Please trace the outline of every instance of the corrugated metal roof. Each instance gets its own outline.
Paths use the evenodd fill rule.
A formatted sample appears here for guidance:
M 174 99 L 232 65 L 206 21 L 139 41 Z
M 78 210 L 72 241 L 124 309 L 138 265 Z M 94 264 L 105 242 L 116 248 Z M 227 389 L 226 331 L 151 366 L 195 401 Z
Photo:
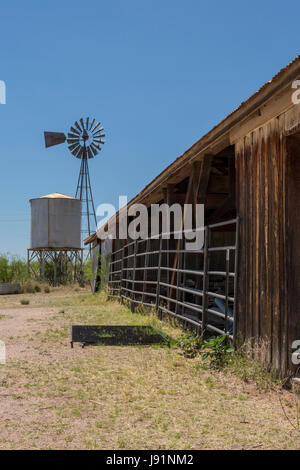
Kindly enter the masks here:
M 257 95 L 263 91 L 265 89 L 272 83 L 282 76 L 284 72 L 290 68 L 295 62 L 300 61 L 300 54 L 285 66 L 275 75 L 268 81 L 264 84 L 255 92 L 248 98 L 244 101 L 236 108 L 231 112 L 221 121 L 215 126 L 210 130 L 212 130 L 216 127 L 218 126 L 229 117 L 245 105 Z
M 256 98 L 256 96 L 268 89 L 274 81 L 275 82 L 281 78 L 287 70 L 291 68 L 293 64 L 300 61 L 300 53 L 296 58 L 292 60 L 289 64 L 282 68 L 276 75 L 263 85 L 253 94 L 243 102 L 216 125 L 212 128 L 196 142 L 181 155 L 179 156 L 171 163 L 149 183 L 130 201 L 128 205 L 133 201 L 135 201 L 141 194 L 145 193 L 148 188 L 160 177 L 164 175 L 167 171 L 176 166 L 176 164 L 184 160 L 188 153 L 210 134 L 228 120 L 232 116 L 245 107 L 247 110 L 247 105 Z

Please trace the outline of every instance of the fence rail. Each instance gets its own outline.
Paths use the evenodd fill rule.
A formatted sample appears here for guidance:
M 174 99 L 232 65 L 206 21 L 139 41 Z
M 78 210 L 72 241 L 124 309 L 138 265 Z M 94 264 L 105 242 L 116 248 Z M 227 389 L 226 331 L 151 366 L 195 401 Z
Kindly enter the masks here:
M 164 234 L 144 240 L 131 241 L 111 253 L 108 285 L 109 297 L 129 301 L 133 311 L 135 305 L 144 305 L 154 307 L 160 314 L 165 313 L 197 327 L 202 333 L 208 331 L 218 334 L 225 334 L 234 340 L 235 330 L 235 304 L 236 290 L 239 222 L 237 218 L 204 227 L 204 245 L 202 249 L 196 250 L 188 250 L 184 239 L 166 239 Z M 222 244 L 218 246 L 218 237 L 214 237 L 216 233 L 230 235 L 230 241 L 227 245 L 221 237 Z

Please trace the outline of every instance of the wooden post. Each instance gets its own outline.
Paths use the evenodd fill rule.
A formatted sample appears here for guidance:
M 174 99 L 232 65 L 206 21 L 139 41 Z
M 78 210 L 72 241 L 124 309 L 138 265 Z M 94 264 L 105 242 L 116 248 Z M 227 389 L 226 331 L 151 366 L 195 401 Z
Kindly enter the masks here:
M 189 180 L 184 204 L 193 203 L 195 209 L 195 204 L 199 203 L 202 204 L 205 202 L 209 180 L 212 163 L 214 156 L 209 154 L 203 156 L 201 168 L 198 161 L 193 163 L 193 168 L 191 172 Z M 176 254 L 173 267 L 175 270 L 178 262 L 178 255 Z M 182 224 L 182 228 L 183 228 L 185 216 L 185 211 L 183 211 Z M 175 276 L 175 272 L 173 272 L 171 284 L 174 284 Z M 179 243 L 177 243 L 177 251 L 179 246 Z M 172 294 L 172 288 L 171 290 L 171 296 Z
M 194 172 L 191 172 L 189 179 L 187 190 L 184 203 L 185 205 L 189 203 L 191 197 L 193 185 Z M 178 253 L 176 253 L 173 265 L 173 269 L 177 269 L 178 259 Z M 183 234 L 184 219 L 185 217 L 185 206 L 183 212 L 182 217 L 182 221 L 181 228 Z M 175 271 L 172 272 L 171 284 L 173 285 L 175 280 Z M 179 250 L 180 242 L 180 240 L 178 240 L 176 250 Z M 171 287 L 169 296 L 172 297 L 172 293 L 173 289 Z

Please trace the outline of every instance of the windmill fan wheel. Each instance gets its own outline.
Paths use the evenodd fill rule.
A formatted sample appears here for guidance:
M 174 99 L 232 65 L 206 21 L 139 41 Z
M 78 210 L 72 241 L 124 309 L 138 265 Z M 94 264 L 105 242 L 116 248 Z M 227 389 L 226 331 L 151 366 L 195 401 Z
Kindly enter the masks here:
M 67 141 L 69 149 L 74 156 L 80 159 L 83 157 L 93 158 L 100 152 L 104 143 L 105 143 L 103 139 L 106 136 L 103 132 L 104 128 L 102 127 L 100 122 L 95 122 L 95 119 L 88 118 L 84 119 L 81 118 L 78 123 L 76 120 L 74 124 L 75 125 L 71 126 Z

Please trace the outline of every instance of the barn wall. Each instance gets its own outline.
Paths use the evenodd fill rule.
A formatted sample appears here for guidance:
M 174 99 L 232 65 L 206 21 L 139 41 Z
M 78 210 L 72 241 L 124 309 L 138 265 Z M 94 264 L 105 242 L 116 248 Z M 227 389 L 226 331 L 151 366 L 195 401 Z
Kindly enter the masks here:
M 289 365 L 288 322 L 287 252 L 286 235 L 286 143 L 284 132 L 284 122 L 285 116 L 281 115 L 239 140 L 236 145 L 237 210 L 240 218 L 240 247 L 239 262 L 237 318 L 237 331 L 247 340 L 253 339 L 253 343 L 258 343 L 261 338 L 265 341 L 266 349 L 264 356 L 266 361 L 285 374 Z
M 290 347 L 295 340 L 300 341 L 300 206 L 299 202 L 300 188 L 300 134 L 295 134 L 287 137 L 287 214 L 286 223 L 288 246 L 287 269 L 288 295 L 288 343 Z

